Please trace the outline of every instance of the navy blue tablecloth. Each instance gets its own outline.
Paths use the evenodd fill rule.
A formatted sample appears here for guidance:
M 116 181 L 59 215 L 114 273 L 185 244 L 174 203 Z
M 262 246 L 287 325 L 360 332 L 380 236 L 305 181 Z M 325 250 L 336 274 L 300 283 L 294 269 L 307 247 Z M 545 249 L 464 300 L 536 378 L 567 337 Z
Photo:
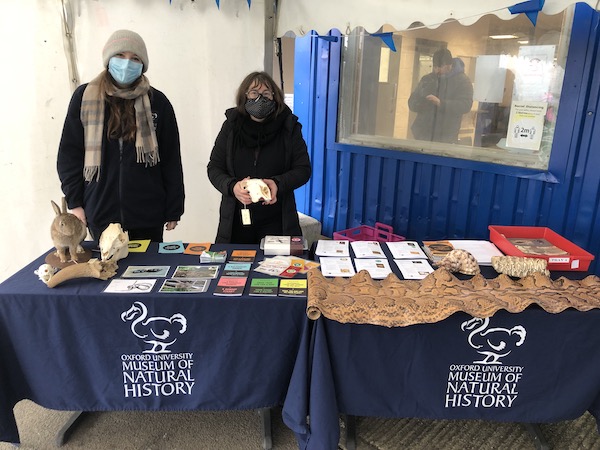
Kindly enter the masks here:
M 574 419 L 589 411 L 599 420 L 600 412 L 600 309 L 584 312 L 568 310 L 558 314 L 550 314 L 537 307 L 531 307 L 518 314 L 500 311 L 487 321 L 475 319 L 465 313 L 458 313 L 439 323 L 392 328 L 370 325 L 342 324 L 322 317 L 306 329 L 309 336 L 304 336 L 284 408 L 284 421 L 296 433 L 301 449 L 336 449 L 339 438 L 339 414 L 382 417 L 414 417 L 434 419 L 483 419 L 500 421 L 538 423 Z
M 12 408 L 20 400 L 29 399 L 46 408 L 77 411 L 113 410 L 215 410 L 264 408 L 283 404 L 302 336 L 307 334 L 306 299 L 248 296 L 248 285 L 242 297 L 216 297 L 211 294 L 217 281 L 212 280 L 209 292 L 200 294 L 172 294 L 158 293 L 162 278 L 154 287 L 151 293 L 117 294 L 102 292 L 111 280 L 85 279 L 71 280 L 50 290 L 33 273 L 44 261 L 44 254 L 0 285 L 0 441 L 20 442 Z M 132 253 L 119 263 L 118 278 L 128 265 L 170 265 L 169 278 L 177 265 L 198 265 L 198 256 L 179 254 L 158 254 L 153 243 L 147 253 Z M 164 335 L 153 338 L 168 343 L 162 352 L 153 351 L 151 324 L 171 326 L 169 340 Z M 123 315 L 132 308 L 139 308 L 137 317 Z M 234 248 L 214 245 L 213 249 Z M 263 259 L 259 250 L 256 261 Z

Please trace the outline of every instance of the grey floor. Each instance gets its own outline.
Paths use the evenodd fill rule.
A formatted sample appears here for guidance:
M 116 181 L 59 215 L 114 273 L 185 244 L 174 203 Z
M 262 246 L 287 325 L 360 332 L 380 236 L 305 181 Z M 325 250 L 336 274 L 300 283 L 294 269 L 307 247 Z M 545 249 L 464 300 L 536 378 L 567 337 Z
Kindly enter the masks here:
M 246 450 L 263 448 L 262 421 L 259 411 L 225 411 L 221 412 L 108 412 L 88 413 L 61 449 L 114 450 Z M 394 419 L 359 417 L 356 421 L 356 450 L 536 450 L 536 445 L 523 424 L 457 420 Z M 14 408 L 21 437 L 21 449 L 49 450 L 56 449 L 56 436 L 72 414 L 68 412 L 48 410 L 28 401 L 22 401 Z M 549 449 L 560 450 L 600 450 L 600 438 L 594 418 L 588 413 L 575 420 L 539 425 Z M 281 409 L 275 408 L 272 415 L 272 449 L 293 450 L 298 448 L 293 433 L 281 422 Z M 15 450 L 14 446 L 0 442 L 0 450 Z M 340 449 L 345 450 L 345 439 L 342 435 Z M 342 431 L 345 425 L 341 421 Z
M 262 419 L 258 411 L 189 412 L 139 412 L 98 412 L 86 414 L 61 449 L 117 450 L 234 450 L 263 449 Z M 71 412 L 48 410 L 28 401 L 22 401 L 14 408 L 21 439 L 20 449 L 56 449 L 56 435 L 71 416 Z M 273 449 L 289 450 L 298 449 L 293 433 L 282 423 L 280 409 L 274 409 L 272 416 L 272 439 Z M 16 446 L 0 442 L 0 450 L 14 450 Z

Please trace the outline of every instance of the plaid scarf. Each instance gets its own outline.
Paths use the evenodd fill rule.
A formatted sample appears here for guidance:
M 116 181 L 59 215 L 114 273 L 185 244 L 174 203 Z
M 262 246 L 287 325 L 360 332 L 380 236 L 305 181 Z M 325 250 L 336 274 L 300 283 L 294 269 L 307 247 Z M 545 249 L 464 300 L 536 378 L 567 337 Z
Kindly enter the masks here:
M 100 175 L 101 151 L 104 125 L 105 99 L 107 95 L 127 99 L 135 99 L 134 104 L 136 124 L 136 134 L 135 145 L 138 163 L 143 163 L 150 166 L 155 166 L 159 162 L 158 146 L 152 118 L 151 107 L 148 93 L 150 85 L 148 80 L 143 74 L 139 83 L 133 88 L 119 88 L 109 81 L 104 92 L 100 92 L 100 83 L 106 72 L 102 72 L 87 85 L 83 94 L 80 117 L 84 128 L 84 146 L 85 150 L 84 163 L 84 179 L 88 182 L 99 179 Z

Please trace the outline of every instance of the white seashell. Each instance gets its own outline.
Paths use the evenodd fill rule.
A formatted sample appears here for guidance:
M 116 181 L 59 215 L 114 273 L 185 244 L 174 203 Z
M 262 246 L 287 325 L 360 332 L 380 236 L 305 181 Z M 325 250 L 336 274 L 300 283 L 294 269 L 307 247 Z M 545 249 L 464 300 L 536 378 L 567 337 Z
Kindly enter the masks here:
M 447 254 L 437 265 L 438 267 L 442 267 L 451 272 L 457 272 L 468 275 L 475 275 L 480 273 L 479 264 L 473 255 L 468 251 L 460 249 L 454 249 Z

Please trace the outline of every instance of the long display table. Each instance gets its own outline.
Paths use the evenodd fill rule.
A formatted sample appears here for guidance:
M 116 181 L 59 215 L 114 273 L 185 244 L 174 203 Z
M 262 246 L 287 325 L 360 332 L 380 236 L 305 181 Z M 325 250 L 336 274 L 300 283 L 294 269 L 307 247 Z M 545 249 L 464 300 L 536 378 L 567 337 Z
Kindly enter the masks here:
M 285 423 L 296 432 L 301 449 L 335 449 L 339 439 L 339 416 L 410 417 L 434 419 L 480 419 L 533 424 L 575 419 L 587 411 L 593 413 L 600 427 L 600 309 L 583 312 L 569 309 L 557 314 L 548 313 L 537 306 L 531 306 L 516 315 L 501 309 L 488 319 L 475 319 L 466 313 L 456 313 L 441 322 L 390 328 L 365 324 L 341 323 L 322 317 L 316 321 L 310 335 L 303 338 L 304 347 L 298 358 L 283 412 Z
M 73 411 L 146 410 L 221 410 L 269 408 L 283 403 L 302 336 L 306 331 L 305 299 L 248 296 L 248 286 L 241 297 L 219 297 L 211 295 L 217 280 L 212 281 L 208 292 L 197 294 L 179 294 L 159 293 L 161 278 L 149 293 L 134 288 L 135 293 L 103 293 L 109 282 L 93 278 L 70 280 L 50 290 L 33 272 L 45 261 L 42 255 L 0 285 L 0 440 L 15 443 L 20 441 L 12 407 L 22 399 L 29 399 L 46 408 Z M 177 265 L 197 265 L 199 256 L 183 254 L 158 254 L 156 244 L 152 244 L 146 253 L 132 253 L 119 263 L 118 278 L 129 265 L 170 265 L 169 278 Z M 225 249 L 230 251 L 233 246 L 213 246 L 211 250 Z M 256 262 L 263 258 L 258 248 Z M 256 247 L 235 245 L 236 249 Z

